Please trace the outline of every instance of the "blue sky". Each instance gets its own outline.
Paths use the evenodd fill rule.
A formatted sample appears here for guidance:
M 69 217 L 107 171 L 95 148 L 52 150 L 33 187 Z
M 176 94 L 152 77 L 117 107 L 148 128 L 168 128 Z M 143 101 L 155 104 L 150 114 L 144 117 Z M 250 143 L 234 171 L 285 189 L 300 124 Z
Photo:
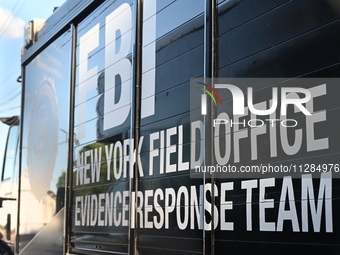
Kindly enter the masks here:
M 47 19 L 53 12 L 54 7 L 60 6 L 67 0 L 0 0 L 0 117 L 6 117 L 20 114 L 21 88 L 21 84 L 16 81 L 21 73 L 21 50 L 24 44 L 23 33 L 23 29 L 25 24 L 34 18 Z M 7 127 L 1 123 L 0 126 L 0 166 L 2 166 L 3 150 L 6 141 L 7 131 Z

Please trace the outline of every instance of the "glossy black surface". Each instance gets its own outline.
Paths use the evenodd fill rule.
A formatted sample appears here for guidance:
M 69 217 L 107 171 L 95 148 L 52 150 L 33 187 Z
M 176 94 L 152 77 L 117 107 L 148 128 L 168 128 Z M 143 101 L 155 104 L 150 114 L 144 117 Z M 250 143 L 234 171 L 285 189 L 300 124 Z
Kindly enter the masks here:
M 154 47 L 155 54 L 143 55 L 142 65 L 150 69 L 142 70 L 143 74 L 155 74 L 151 79 L 142 80 L 142 88 L 156 84 L 150 96 L 155 103 L 141 107 L 154 107 L 154 113 L 142 118 L 135 106 L 136 72 L 134 64 L 137 58 L 135 50 L 135 37 L 136 1 L 106 1 L 96 9 L 83 13 L 78 17 L 77 56 L 75 104 L 75 132 L 73 168 L 73 190 L 71 239 L 73 252 L 82 254 L 113 253 L 126 254 L 136 248 L 140 254 L 288 254 L 320 254 L 335 254 L 339 252 L 339 183 L 336 174 L 328 185 L 332 193 L 319 193 L 321 179 L 319 171 L 311 181 L 314 190 L 308 196 L 314 195 L 315 200 L 310 201 L 309 206 L 317 206 L 320 219 L 320 230 L 314 224 L 313 212 L 303 213 L 306 200 L 304 186 L 309 177 L 308 173 L 292 180 L 282 175 L 249 177 L 245 174 L 232 179 L 227 176 L 213 180 L 209 176 L 195 179 L 187 164 L 191 159 L 191 137 L 190 78 L 204 77 L 204 71 L 211 66 L 205 57 L 205 5 L 211 1 L 184 0 L 150 1 L 144 0 L 145 6 L 156 4 L 152 14 L 146 12 L 145 24 L 156 20 L 154 30 L 142 31 L 146 34 L 155 32 L 141 51 L 148 46 Z M 287 80 L 292 77 L 339 77 L 340 67 L 339 35 L 340 23 L 340 5 L 334 0 L 283 0 L 275 1 L 231 0 L 218 2 L 217 35 L 218 46 L 216 59 L 218 78 L 242 77 L 251 78 L 258 77 L 269 78 L 282 77 Z M 298 125 L 287 132 L 286 145 L 282 144 L 281 130 L 278 125 L 274 128 L 276 136 L 267 134 L 254 135 L 258 129 L 243 129 L 239 140 L 235 139 L 241 132 L 231 132 L 229 163 L 238 167 L 243 165 L 280 164 L 289 165 L 339 163 L 340 143 L 338 132 L 340 125 L 339 118 L 338 79 L 321 81 L 301 87 L 309 88 L 327 82 L 327 94 L 314 99 L 314 110 L 323 113 L 326 119 L 314 125 L 306 123 L 306 118 L 299 112 L 288 109 L 288 116 L 299 121 Z M 107 89 L 106 78 L 114 72 L 104 62 L 111 57 L 104 54 L 109 46 L 104 43 L 109 36 L 116 35 L 115 54 L 121 49 L 123 35 L 116 31 L 106 31 L 106 17 L 122 6 L 130 6 L 132 15 L 131 43 L 125 57 L 131 65 L 131 75 L 127 80 L 132 92 L 124 105 L 131 108 L 122 124 L 105 129 L 105 100 L 119 101 L 124 86 L 119 76 L 114 78 L 115 97 L 109 99 L 104 95 L 113 88 Z M 255 103 L 269 101 L 273 84 L 254 86 Z M 298 225 L 293 226 L 292 219 L 286 218 L 279 227 L 278 213 L 284 208 L 288 213 L 295 204 Z M 85 58 L 80 58 L 83 40 L 99 40 Z M 137 182 L 131 175 L 133 150 L 137 151 L 138 170 L 140 175 Z M 140 121 L 140 148 L 134 148 L 134 132 L 139 128 L 133 121 L 136 113 Z M 217 111 L 232 115 L 232 99 L 227 97 Z M 246 190 L 242 186 L 247 178 L 258 185 L 252 189 L 251 202 L 247 201 Z M 311 149 L 309 142 L 313 140 L 327 139 L 327 146 L 323 145 L 323 149 Z M 302 134 L 301 146 L 294 153 L 286 148 L 294 144 L 298 131 Z M 80 66 L 86 62 L 86 71 L 98 68 L 91 76 L 83 79 Z M 217 229 L 211 230 L 212 210 L 216 209 Z M 97 25 L 99 36 L 82 37 Z M 260 191 L 260 184 L 266 183 L 268 176 L 275 184 Z M 247 229 L 247 221 L 249 204 L 251 208 L 252 230 Z M 93 88 L 83 97 L 82 90 L 89 80 Z M 261 221 L 272 223 L 272 230 L 262 229 Z M 219 135 L 221 147 L 225 146 L 225 132 Z M 100 166 L 99 179 L 95 177 L 95 165 Z M 216 181 L 216 191 L 213 199 L 211 184 Z M 325 224 L 332 217 L 332 232 Z M 288 196 L 284 184 L 294 188 Z M 224 225 L 222 221 L 233 223 L 232 230 Z M 112 126 L 118 116 L 113 114 L 110 118 Z M 80 128 L 85 126 L 86 134 L 81 136 Z M 292 85 L 286 81 L 279 88 Z M 248 111 L 243 119 L 247 120 L 251 117 Z M 113 213 L 113 222 L 106 218 Z M 260 193 L 267 201 L 260 201 Z M 265 205 L 265 216 L 260 214 Z M 309 226 L 308 230 L 303 229 L 304 224 Z M 97 202 L 85 204 L 92 199 Z M 131 241 L 136 236 L 136 244 Z M 215 138 L 207 136 L 208 141 Z

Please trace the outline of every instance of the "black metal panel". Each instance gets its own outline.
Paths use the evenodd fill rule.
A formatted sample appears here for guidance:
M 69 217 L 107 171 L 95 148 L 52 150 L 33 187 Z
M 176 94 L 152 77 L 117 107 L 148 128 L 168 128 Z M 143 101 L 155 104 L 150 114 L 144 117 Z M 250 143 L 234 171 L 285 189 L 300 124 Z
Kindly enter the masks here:
M 79 24 L 78 48 L 82 46 L 79 39 L 99 23 L 99 38 L 89 36 L 88 40 L 98 39 L 99 44 L 85 56 L 88 62 L 87 71 L 96 66 L 98 71 L 86 78 L 93 79 L 93 89 L 82 102 L 78 97 L 84 83 L 80 85 L 80 58 L 77 58 L 77 72 L 75 94 L 75 143 L 74 147 L 72 221 L 72 252 L 83 254 L 127 254 L 130 249 L 137 248 L 140 254 L 223 254 L 274 253 L 282 254 L 307 252 L 314 255 L 322 250 L 325 254 L 338 253 L 339 221 L 336 216 L 339 212 L 339 180 L 335 178 L 331 181 L 332 191 L 333 233 L 325 233 L 324 216 L 326 209 L 322 208 L 321 234 L 311 229 L 314 222 L 308 213 L 309 231 L 294 231 L 290 220 L 285 220 L 282 231 L 260 231 L 260 209 L 261 205 L 259 188 L 254 188 L 251 198 L 253 230 L 247 230 L 246 218 L 248 205 L 246 191 L 242 187 L 243 179 L 228 179 L 192 178 L 188 168 L 182 171 L 178 169 L 180 155 L 183 163 L 189 162 L 191 150 L 190 89 L 190 78 L 202 77 L 213 61 L 218 60 L 218 77 L 338 77 L 340 69 L 339 32 L 339 11 L 335 1 L 312 0 L 308 1 L 288 0 L 272 1 L 266 0 L 220 1 L 218 23 L 218 55 L 211 61 L 203 57 L 207 54 L 204 26 L 203 1 L 157 1 L 154 14 L 147 18 L 146 23 L 156 16 L 154 38 L 146 45 L 138 45 L 143 52 L 150 43 L 155 45 L 155 55 L 142 55 L 145 60 L 133 67 L 133 75 L 138 68 L 138 80 L 132 75 L 131 89 L 131 99 L 135 93 L 136 85 L 149 86 L 142 76 L 151 70 L 143 70 L 143 66 L 155 61 L 151 69 L 155 72 L 154 83 L 154 113 L 139 119 L 139 98 L 129 102 L 130 112 L 123 124 L 104 130 L 105 86 L 105 75 L 110 75 L 105 62 L 106 17 L 123 3 L 132 1 L 107 1 L 101 6 L 86 16 L 82 11 L 92 4 L 92 0 L 83 3 L 70 1 L 49 20 L 49 25 L 39 34 L 43 39 L 23 56 L 25 61 L 52 36 L 47 30 L 57 23 L 55 32 L 67 26 L 62 22 L 85 19 Z M 297 129 L 303 130 L 302 150 L 292 155 L 286 154 L 277 137 L 277 156 L 269 155 L 270 139 L 268 134 L 257 136 L 257 159 L 252 158 L 252 142 L 249 129 L 246 138 L 239 141 L 240 151 L 231 150 L 231 159 L 237 152 L 240 156 L 240 162 L 229 161 L 234 165 L 250 165 L 268 163 L 300 164 L 306 161 L 317 164 L 327 162 L 338 163 L 340 141 L 337 131 L 340 125 L 338 91 L 336 82 L 327 86 L 327 97 L 316 98 L 314 104 L 316 110 L 326 109 L 327 121 L 314 125 L 313 135 L 317 138 L 328 137 L 329 147 L 322 151 L 306 151 L 306 122 L 301 113 L 288 112 L 291 117 L 299 120 L 299 125 L 288 132 L 291 143 Z M 115 178 L 115 174 L 122 169 L 112 163 L 113 159 L 117 165 L 125 160 L 119 146 L 130 140 L 130 146 L 139 145 L 133 138 L 133 131 L 140 131 L 140 148 L 133 148 L 129 153 L 137 152 L 139 180 L 130 179 L 130 165 L 124 177 Z M 264 196 L 268 199 L 273 199 L 273 207 L 267 209 L 265 221 L 277 224 L 283 180 L 281 176 L 274 176 L 276 186 L 267 188 Z M 292 180 L 300 230 L 302 222 L 306 220 L 302 215 L 302 177 Z M 255 86 L 256 103 L 270 99 L 272 83 L 266 86 Z M 103 153 L 95 159 L 101 167 L 99 180 L 86 182 L 86 178 L 96 171 L 91 153 L 98 153 L 99 149 Z M 115 216 L 124 217 L 125 222 L 102 224 L 112 211 Z M 211 210 L 217 208 L 217 228 L 209 230 L 212 215 Z M 153 148 L 169 157 L 161 166 L 161 157 L 150 157 Z M 222 215 L 233 224 L 234 230 L 221 229 Z M 85 122 L 87 133 L 85 137 L 77 138 L 79 128 Z M 231 115 L 232 99 L 223 101 L 227 113 Z M 135 60 L 132 44 L 126 59 L 132 64 Z M 317 198 L 320 178 L 313 181 L 314 195 Z M 115 97 L 109 100 L 118 101 L 122 86 L 117 84 Z M 118 155 L 108 155 L 110 148 L 116 148 Z M 116 52 L 122 47 L 120 39 L 116 39 Z M 259 185 L 265 178 L 257 177 L 252 180 Z M 216 183 L 215 198 L 211 189 L 211 183 Z M 226 201 L 232 201 L 232 209 L 223 209 L 226 204 L 230 206 Z M 152 133 L 163 137 L 151 141 Z M 205 221 L 206 231 L 197 223 Z M 175 169 L 165 169 L 167 165 L 176 165 Z M 107 175 L 108 163 L 112 165 L 111 172 Z M 77 176 L 87 171 L 82 181 Z M 230 184 L 234 186 L 229 190 L 221 190 Z M 86 111 L 82 111 L 82 104 L 87 104 Z M 276 125 L 275 130 L 279 134 L 280 128 Z M 83 120 L 78 119 L 79 115 L 84 115 Z M 135 112 L 137 119 L 131 120 Z M 139 218 L 130 220 L 131 215 Z M 132 7 L 134 21 L 136 14 Z M 85 160 L 80 158 L 88 153 Z M 227 196 L 222 202 L 222 194 Z M 91 223 L 92 216 L 97 218 Z M 134 124 L 141 121 L 141 126 Z
M 272 10 L 253 20 L 225 34 L 221 34 L 219 40 L 219 68 L 221 68 L 259 53 L 272 47 L 279 46 L 285 42 L 289 43 L 289 40 L 297 39 L 309 31 L 315 30 L 339 18 L 339 13 L 334 10 L 328 1 L 316 1 L 292 1 L 276 9 Z M 304 43 L 304 48 L 310 44 L 316 43 L 312 41 L 308 43 Z M 275 62 L 277 58 L 270 58 Z M 224 13 L 222 15 L 228 15 L 228 13 Z M 294 44 L 293 49 L 297 47 Z M 280 55 L 281 58 L 286 55 Z M 323 38 L 318 36 L 319 39 Z M 323 32 L 327 32 L 322 29 Z
M 256 19 L 277 8 L 283 8 L 281 6 L 291 1 L 287 0 L 274 1 L 266 0 L 257 1 L 245 0 L 233 0 L 229 1 L 223 2 L 218 5 L 219 17 L 218 22 L 219 34 L 221 35 L 229 32 L 247 23 L 252 22 Z
M 259 231 L 259 194 L 257 189 L 254 190 L 252 197 L 252 231 L 246 231 L 247 228 L 245 219 L 247 214 L 246 209 L 246 193 L 241 187 L 242 180 L 239 179 L 227 180 L 234 183 L 234 190 L 227 192 L 228 200 L 233 201 L 233 207 L 232 211 L 226 211 L 226 219 L 231 222 L 234 222 L 235 231 L 223 231 L 218 228 L 216 230 L 216 250 L 220 251 L 228 249 L 229 254 L 246 254 L 251 250 L 255 250 L 265 254 L 272 254 L 274 250 L 278 254 L 287 254 L 287 252 L 294 254 L 298 254 L 301 252 L 308 252 L 308 254 L 319 254 L 321 250 L 323 254 L 333 254 L 339 252 L 340 248 L 337 242 L 339 231 L 336 226 L 340 223 L 338 218 L 334 217 L 334 233 L 325 233 L 325 224 L 322 220 L 320 233 L 313 233 L 313 227 L 310 213 L 307 219 L 302 217 L 301 210 L 301 188 L 301 179 L 293 179 L 292 182 L 294 189 L 295 199 L 294 203 L 296 207 L 300 231 L 294 231 L 290 220 L 285 221 L 283 227 L 283 231 L 268 232 Z M 282 178 L 275 178 L 275 187 L 269 188 L 266 194 L 266 198 L 274 199 L 274 207 L 266 210 L 266 221 L 276 224 L 278 219 L 279 204 L 282 182 Z M 338 213 L 340 208 L 337 202 L 340 194 L 339 183 L 339 179 L 333 179 L 332 183 L 333 193 L 333 212 L 335 216 Z M 301 228 L 302 221 L 307 221 L 310 227 L 308 232 L 303 232 Z M 317 188 L 320 180 L 317 178 L 312 181 Z M 218 185 L 222 184 L 223 180 L 218 180 Z M 286 203 L 286 209 L 290 208 Z
M 330 68 L 335 72 L 327 71 L 327 75 L 323 75 L 323 77 L 338 77 L 338 73 L 333 65 L 337 64 L 340 59 L 340 52 L 337 46 L 340 39 L 337 32 L 340 25 L 340 21 L 335 21 L 322 27 L 306 33 L 300 36 L 265 50 L 254 55 L 222 68 L 219 71 L 219 77 L 292 77 L 308 75 L 310 77 L 309 73 L 315 72 L 321 69 Z M 319 77 L 318 73 L 313 77 Z
M 190 118 L 189 114 L 190 106 L 189 98 L 190 92 L 190 78 L 203 76 L 204 64 L 204 52 L 203 41 L 204 37 L 202 9 L 197 6 L 193 7 L 198 10 L 199 16 L 189 14 L 194 13 L 190 8 L 194 2 L 184 1 L 177 1 L 175 6 L 166 6 L 163 12 L 157 13 L 156 20 L 168 19 L 171 12 L 171 18 L 164 28 L 171 27 L 175 28 L 156 40 L 156 65 L 155 114 L 142 120 L 141 136 L 144 136 L 143 144 L 140 155 L 144 175 L 140 177 L 139 186 L 140 195 L 144 196 L 143 203 L 152 204 L 152 211 L 146 212 L 142 215 L 138 214 L 140 224 L 138 228 L 138 251 L 142 254 L 203 254 L 203 238 L 201 231 L 191 230 L 189 226 L 184 230 L 178 229 L 175 210 L 170 214 L 166 224 L 165 221 L 156 227 L 156 223 L 161 221 L 161 214 L 155 210 L 166 210 L 165 200 L 154 193 L 156 190 L 165 196 L 167 188 L 173 190 L 176 194 L 180 186 L 190 192 L 190 186 L 195 186 L 199 193 L 199 187 L 204 181 L 200 179 L 191 179 L 188 171 L 168 173 L 164 174 L 160 173 L 160 157 L 154 157 L 153 166 L 151 170 L 149 161 L 150 149 L 150 134 L 162 131 L 166 135 L 167 129 L 176 129 L 177 135 L 172 136 L 169 143 L 174 144 L 180 143 L 177 126 L 183 125 L 183 161 L 188 162 L 190 155 Z M 185 19 L 178 14 L 178 7 L 189 19 L 180 24 L 176 19 Z M 170 164 L 177 164 L 178 152 L 171 154 Z M 153 141 L 155 148 L 161 149 L 160 139 Z M 157 31 L 162 31 L 162 23 L 157 23 Z M 189 210 L 191 206 L 185 205 L 186 209 L 180 207 L 180 210 Z M 159 205 L 154 205 L 153 199 L 158 201 Z M 167 140 L 164 136 L 165 146 Z M 153 196 L 147 197 L 152 192 Z M 198 4 L 203 7 L 202 2 Z

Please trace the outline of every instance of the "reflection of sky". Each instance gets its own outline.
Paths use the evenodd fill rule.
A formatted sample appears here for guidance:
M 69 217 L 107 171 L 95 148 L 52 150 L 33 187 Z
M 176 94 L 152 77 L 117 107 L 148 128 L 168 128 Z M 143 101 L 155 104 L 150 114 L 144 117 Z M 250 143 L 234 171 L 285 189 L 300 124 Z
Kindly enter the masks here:
M 70 68 L 70 33 L 66 33 L 66 36 L 62 36 L 54 42 L 48 47 L 29 64 L 26 69 L 26 81 L 24 129 L 23 150 L 23 158 L 22 165 L 23 172 L 27 167 L 27 146 L 28 148 L 27 140 L 29 132 L 29 123 L 31 116 L 33 104 L 37 90 L 45 76 L 53 79 L 58 111 L 56 114 L 59 118 L 57 130 L 58 130 L 58 151 L 53 174 L 49 189 L 56 193 L 56 185 L 62 173 L 67 170 L 68 148 L 67 142 L 69 133 L 64 131 L 69 129 L 69 116 Z M 53 148 L 48 148 L 49 144 L 45 144 L 45 149 L 51 149 Z
M 56 64 L 57 61 L 55 61 L 56 59 L 46 54 L 46 56 L 42 55 L 37 56 L 33 61 L 35 65 L 46 72 L 46 73 L 50 73 L 54 75 L 56 77 L 62 77 L 62 73 L 59 72 L 58 67 Z M 58 64 L 60 64 L 59 62 Z
M 53 8 L 57 6 L 61 6 L 65 0 L 42 1 L 40 0 L 31 0 L 29 1 L 4 1 L 0 1 L 0 8 L 3 10 L 8 10 L 11 16 L 1 17 L 7 20 L 7 24 L 2 24 L 6 28 L 8 24 L 7 32 L 2 35 L 0 42 L 0 90 L 0 117 L 6 117 L 20 114 L 20 108 L 16 108 L 16 107 L 20 106 L 21 99 L 20 94 L 12 100 L 8 100 L 9 98 L 8 93 L 16 87 L 21 87 L 21 84 L 17 83 L 16 79 L 18 78 L 21 73 L 20 62 L 21 61 L 20 54 L 24 39 L 23 38 L 23 27 L 11 27 L 12 24 L 11 19 L 21 19 L 25 23 L 35 18 L 47 19 L 53 12 Z M 0 123 L 0 162 L 2 162 L 4 146 L 6 142 L 8 129 L 7 125 Z M 20 29 L 17 33 L 21 34 L 21 37 L 14 38 L 9 36 L 9 32 L 13 33 L 13 29 Z M 15 91 L 20 92 L 20 89 Z M 3 32 L 4 28 L 0 31 Z M 8 109 L 15 108 L 12 110 Z

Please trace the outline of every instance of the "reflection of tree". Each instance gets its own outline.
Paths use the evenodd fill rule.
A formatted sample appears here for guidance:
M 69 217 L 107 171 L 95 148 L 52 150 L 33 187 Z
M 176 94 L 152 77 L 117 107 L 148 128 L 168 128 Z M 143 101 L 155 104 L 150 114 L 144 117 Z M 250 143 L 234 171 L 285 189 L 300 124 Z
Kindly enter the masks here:
M 92 150 L 99 149 L 97 150 L 98 152 L 100 147 L 102 151 L 101 153 L 100 164 L 100 181 L 98 182 L 86 184 L 80 186 L 76 186 L 76 182 L 77 168 L 73 173 L 73 188 L 77 188 L 77 195 L 81 195 L 94 194 L 103 193 L 107 192 L 108 188 L 117 181 L 114 177 L 112 167 L 114 167 L 112 161 L 111 163 L 110 180 L 107 180 L 107 163 L 105 153 L 105 143 L 97 142 L 96 143 L 90 144 L 83 147 L 79 152 L 79 153 L 83 153 L 87 151 Z M 121 159 L 120 159 L 121 158 L 117 159 L 117 165 Z M 88 174 L 91 174 L 91 170 L 88 170 Z M 123 153 L 119 151 L 120 155 Z M 77 164 L 77 162 L 75 162 L 75 167 Z M 90 192 L 89 190 L 88 188 L 90 188 Z M 77 157 L 79 156 L 78 154 Z
M 66 171 L 63 171 L 61 175 L 58 180 L 58 181 L 56 185 L 57 188 L 65 187 L 66 177 Z
M 64 198 L 65 194 L 66 176 L 66 171 L 63 171 L 60 176 L 59 175 L 58 181 L 56 185 L 57 189 L 56 202 L 56 213 L 62 208 L 64 207 Z

